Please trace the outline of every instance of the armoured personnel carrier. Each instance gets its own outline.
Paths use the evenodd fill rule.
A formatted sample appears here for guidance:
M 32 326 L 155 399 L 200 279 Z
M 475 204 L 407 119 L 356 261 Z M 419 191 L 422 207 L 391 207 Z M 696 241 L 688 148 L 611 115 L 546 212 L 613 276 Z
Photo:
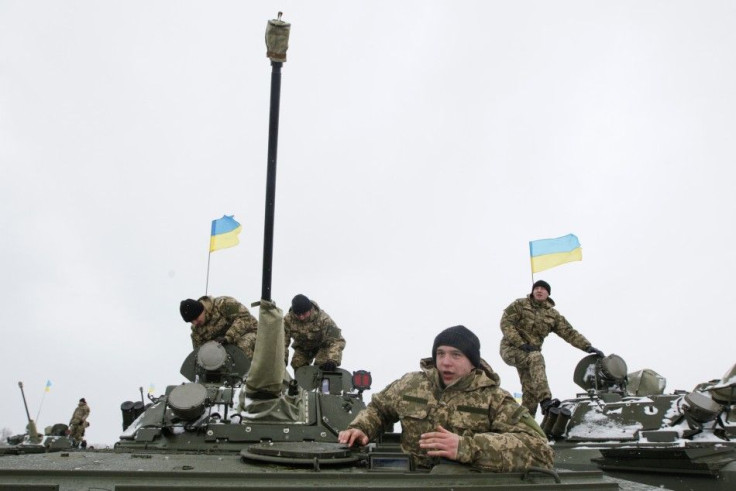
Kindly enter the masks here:
M 237 347 L 211 342 L 188 354 L 180 369 L 187 382 L 169 386 L 161 397 L 151 397 L 149 402 L 123 402 L 123 433 L 112 451 L 81 449 L 26 455 L 7 455 L 0 457 L 0 490 L 121 490 L 269 489 L 299 489 L 323 487 L 338 489 L 649 489 L 644 485 L 611 478 L 599 470 L 582 471 L 531 469 L 523 473 L 488 473 L 447 461 L 427 470 L 413 470 L 409 457 L 401 452 L 396 434 L 388 433 L 382 440 L 361 448 L 349 448 L 337 442 L 337 435 L 365 405 L 361 394 L 371 385 L 369 372 L 323 372 L 315 367 L 304 367 L 290 377 L 284 367 L 283 318 L 271 299 L 271 272 L 280 76 L 288 42 L 289 24 L 282 22 L 280 18 L 269 21 L 266 35 L 268 56 L 272 66 L 262 294 L 260 304 L 258 334 L 252 364 Z
M 62 423 L 58 423 L 52 426 L 46 427 L 43 434 L 39 433 L 35 421 L 31 419 L 23 387 L 23 383 L 19 381 L 18 385 L 21 392 L 28 422 L 25 433 L 8 437 L 6 442 L 0 442 L 0 455 L 40 453 L 65 450 L 71 448 L 73 444 L 72 440 L 68 435 L 68 426 Z
M 283 327 L 279 311 L 270 303 L 262 301 L 255 352 L 252 365 L 239 348 L 211 341 L 190 353 L 181 366 L 181 373 L 189 382 L 167 387 L 164 395 L 152 397 L 147 405 L 126 402 L 121 405 L 124 430 L 114 449 L 106 451 L 84 449 L 0 457 L 0 490 L 15 489 L 21 484 L 25 490 L 175 490 L 257 488 L 302 489 L 320 486 L 335 489 L 559 489 L 650 489 L 641 485 L 609 477 L 599 470 L 582 471 L 531 469 L 525 473 L 487 473 L 448 461 L 435 466 L 431 471 L 413 469 L 409 457 L 400 451 L 397 434 L 388 433 L 385 438 L 364 448 L 349 448 L 337 442 L 337 435 L 365 405 L 361 394 L 371 386 L 370 373 L 362 370 L 351 373 L 343 369 L 325 373 L 315 366 L 301 367 L 292 380 L 283 365 Z
M 611 475 L 673 489 L 733 489 L 736 485 L 736 405 L 736 364 L 720 379 L 702 383 L 691 390 L 677 390 L 665 394 L 666 379 L 649 368 L 629 373 L 625 361 L 618 355 L 603 357 L 588 355 L 577 364 L 573 379 L 584 391 L 549 411 L 541 426 L 553 442 L 557 466 L 579 469 L 599 468 Z

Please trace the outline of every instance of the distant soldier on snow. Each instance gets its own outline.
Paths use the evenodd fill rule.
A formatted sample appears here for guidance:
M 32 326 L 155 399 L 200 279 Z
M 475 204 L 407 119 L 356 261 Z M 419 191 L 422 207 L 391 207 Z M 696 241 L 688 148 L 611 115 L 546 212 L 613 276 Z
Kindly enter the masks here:
M 78 448 L 81 444 L 82 449 L 86 447 L 86 442 L 84 439 L 85 430 L 90 424 L 86 421 L 90 413 L 90 409 L 86 402 L 85 398 L 80 398 L 78 405 L 75 409 L 69 424 L 69 435 L 73 440 L 73 446 Z
M 604 353 L 593 347 L 586 337 L 574 329 L 566 319 L 554 308 L 555 302 L 550 298 L 551 288 L 547 282 L 540 280 L 533 284 L 532 293 L 511 303 L 504 311 L 500 323 L 503 335 L 500 345 L 500 354 L 505 363 L 517 368 L 522 387 L 522 404 L 535 416 L 538 402 L 544 415 L 552 407 L 559 405 L 559 400 L 553 399 L 547 379 L 545 361 L 540 349 L 545 339 L 552 331 L 570 344 L 584 351 L 603 357 Z
M 319 305 L 301 293 L 292 298 L 292 306 L 284 318 L 285 340 L 287 349 L 290 339 L 294 339 L 291 346 L 294 350 L 291 365 L 294 370 L 300 367 L 308 365 L 313 362 L 323 370 L 332 371 L 341 364 L 342 353 L 347 341 L 342 337 L 341 331 L 327 313 L 320 309 Z
M 245 306 L 232 297 L 226 296 L 217 297 L 203 296 L 197 300 L 189 299 L 183 300 L 180 304 L 180 313 L 184 321 L 191 323 L 191 339 L 194 348 L 198 348 L 205 343 L 212 340 L 237 346 L 243 350 L 248 357 L 252 359 L 256 338 L 258 322 Z
M 410 455 L 415 466 L 422 468 L 430 468 L 446 459 L 492 472 L 519 472 L 534 467 L 553 468 L 553 453 L 543 432 L 525 408 L 519 405 L 511 395 L 499 386 L 499 377 L 480 356 L 480 342 L 475 334 L 461 325 L 445 329 L 435 337 L 431 357 L 421 360 L 421 371 L 406 374 L 372 397 L 370 404 L 355 417 L 346 430 L 339 433 L 339 443 L 366 445 L 397 421 L 401 422 L 401 450 Z

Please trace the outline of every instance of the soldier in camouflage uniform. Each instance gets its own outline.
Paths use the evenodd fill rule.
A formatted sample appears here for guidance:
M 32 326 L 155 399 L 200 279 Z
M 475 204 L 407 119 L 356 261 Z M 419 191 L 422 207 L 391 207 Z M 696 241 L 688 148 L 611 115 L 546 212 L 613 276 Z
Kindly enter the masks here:
M 292 301 L 292 306 L 284 319 L 286 348 L 293 338 L 292 347 L 295 351 L 290 364 L 294 370 L 302 366 L 309 365 L 312 361 L 322 369 L 328 371 L 334 371 L 341 363 L 342 353 L 346 343 L 345 339 L 341 336 L 341 331 L 327 313 L 320 309 L 319 305 L 302 294 L 297 294 Z
M 548 468 L 553 467 L 553 453 L 543 432 L 525 408 L 519 405 L 510 394 L 499 386 L 499 377 L 485 361 L 480 358 L 480 343 L 476 335 L 463 326 L 454 326 L 443 331 L 435 338 L 431 358 L 423 359 L 420 365 L 423 371 L 408 373 L 374 396 L 371 402 L 338 437 L 340 443 L 365 445 L 397 421 L 402 422 L 401 445 L 402 451 L 410 455 L 415 468 L 427 468 L 440 463 L 443 458 L 470 465 L 481 470 L 500 472 L 523 471 L 533 466 Z
M 73 440 L 73 446 L 78 447 L 81 445 L 86 448 L 86 443 L 83 438 L 85 433 L 85 429 L 90 425 L 86 420 L 90 413 L 90 409 L 86 402 L 85 398 L 80 398 L 77 408 L 75 408 L 74 412 L 69 424 L 69 435 Z
M 503 335 L 500 345 L 500 354 L 505 363 L 517 368 L 522 387 L 522 403 L 534 416 L 539 402 L 545 415 L 550 407 L 559 405 L 559 400 L 552 398 L 546 374 L 546 367 L 541 348 L 545 338 L 553 332 L 572 345 L 586 352 L 604 356 L 602 352 L 591 346 L 590 342 L 570 325 L 568 321 L 554 308 L 555 303 L 549 296 L 551 288 L 547 282 L 540 280 L 534 283 L 531 294 L 523 298 L 517 299 L 504 310 L 500 324 Z
M 187 299 L 180 303 L 180 312 L 185 322 L 191 322 L 191 338 L 193 347 L 197 348 L 207 342 L 213 340 L 223 343 L 236 345 L 243 350 L 248 357 L 252 359 L 256 338 L 258 322 L 250 313 L 248 309 L 234 298 L 226 296 L 217 297 L 203 296 L 197 300 Z

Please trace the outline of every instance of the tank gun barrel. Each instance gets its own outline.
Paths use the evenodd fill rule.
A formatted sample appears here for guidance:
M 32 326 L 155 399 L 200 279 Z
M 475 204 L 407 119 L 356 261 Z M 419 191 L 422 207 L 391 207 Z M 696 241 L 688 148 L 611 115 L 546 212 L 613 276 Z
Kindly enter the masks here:
M 268 20 L 265 36 L 267 51 L 266 55 L 271 61 L 271 81 L 266 193 L 264 228 L 264 236 L 262 289 L 259 313 L 259 326 L 251 369 L 246 382 L 246 391 L 252 395 L 264 393 L 271 397 L 277 397 L 281 391 L 281 384 L 284 372 L 283 362 L 284 354 L 283 313 L 272 303 L 271 294 L 276 175 L 281 81 L 281 68 L 286 59 L 291 24 L 281 20 L 282 12 L 278 12 L 277 19 Z
M 28 427 L 29 440 L 33 443 L 39 443 L 40 441 L 35 423 L 30 416 L 24 392 L 22 380 L 17 383 L 21 392 L 24 405 L 27 416 L 28 422 L 27 429 Z
M 32 421 L 28 408 L 27 403 L 24 392 L 23 385 L 22 381 L 19 381 L 18 384 L 19 387 L 21 392 L 24 405 L 27 416 L 29 423 Z
M 286 53 L 290 29 L 290 24 L 281 20 L 282 13 L 278 12 L 278 19 L 268 20 L 266 32 L 267 57 L 271 59 L 272 70 L 270 103 L 267 180 L 264 232 L 262 290 L 261 299 L 271 301 L 271 294 L 272 267 L 276 174 L 281 81 L 281 68 L 286 59 Z

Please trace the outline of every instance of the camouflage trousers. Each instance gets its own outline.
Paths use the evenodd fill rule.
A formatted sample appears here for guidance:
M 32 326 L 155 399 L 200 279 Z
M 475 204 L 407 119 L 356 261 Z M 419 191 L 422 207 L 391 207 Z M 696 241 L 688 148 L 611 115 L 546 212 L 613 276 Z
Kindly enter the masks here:
M 73 439 L 77 443 L 81 443 L 83 439 L 85 432 L 85 423 L 79 424 L 72 424 L 69 429 L 70 433 L 69 432 L 69 437 Z
M 547 398 L 551 398 L 551 393 L 546 374 L 546 367 L 544 358 L 540 351 L 526 352 L 514 347 L 506 346 L 502 344 L 500 354 L 503 360 L 507 365 L 515 367 L 519 375 L 522 388 L 522 405 L 528 409 L 529 413 L 533 416 L 536 414 L 538 403 Z

